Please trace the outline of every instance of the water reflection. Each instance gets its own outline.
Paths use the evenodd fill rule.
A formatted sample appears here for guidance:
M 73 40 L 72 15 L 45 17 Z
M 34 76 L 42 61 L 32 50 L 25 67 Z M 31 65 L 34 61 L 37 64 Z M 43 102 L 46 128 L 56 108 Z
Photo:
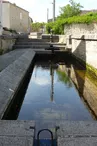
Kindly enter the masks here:
M 66 86 L 67 84 L 67 88 L 71 88 L 73 86 L 71 81 L 70 80 L 70 79 L 67 75 L 65 71 L 60 70 L 60 68 L 63 66 L 60 66 L 60 67 L 56 72 L 58 76 L 59 81 L 63 82 Z
M 58 65 L 53 63 L 51 60 L 50 65 L 50 70 L 51 82 L 51 93 L 50 94 L 51 102 L 54 102 L 54 69 L 57 69 Z
M 97 84 L 89 75 L 80 65 L 75 62 L 72 61 L 72 63 L 67 61 L 59 61 L 55 60 L 51 60 L 43 61 L 36 62 L 33 73 L 28 86 L 20 112 L 18 116 L 18 119 L 23 120 L 35 120 L 36 122 L 37 127 L 38 130 L 42 128 L 50 128 L 62 121 L 68 120 L 71 121 L 94 120 L 94 119 L 93 115 L 97 116 Z
M 43 125 L 46 125 L 48 128 L 49 123 L 55 123 L 56 121 L 69 120 L 92 120 L 92 118 L 89 112 L 85 106 L 80 98 L 78 93 L 77 93 L 75 88 L 73 84 L 68 76 L 72 76 L 72 72 L 71 67 L 73 67 L 72 64 L 68 64 L 65 62 L 55 62 L 52 60 L 50 60 L 46 62 L 37 62 L 32 76 L 26 93 L 25 97 L 18 119 L 30 120 L 34 120 L 39 122 L 38 123 L 41 127 L 42 125 L 42 123 L 47 123 Z
M 72 64 L 70 68 L 68 68 L 65 66 L 64 65 L 59 67 L 59 70 L 62 72 L 64 72 L 68 74 L 68 75 L 71 79 L 74 84 L 75 88 L 76 88 L 81 99 L 83 103 L 89 111 L 91 114 L 94 120 L 95 119 L 96 121 L 97 117 L 97 78 L 96 78 L 91 74 L 89 74 L 89 72 L 79 64 L 75 65 L 77 64 Z M 68 73 L 69 71 L 69 75 Z

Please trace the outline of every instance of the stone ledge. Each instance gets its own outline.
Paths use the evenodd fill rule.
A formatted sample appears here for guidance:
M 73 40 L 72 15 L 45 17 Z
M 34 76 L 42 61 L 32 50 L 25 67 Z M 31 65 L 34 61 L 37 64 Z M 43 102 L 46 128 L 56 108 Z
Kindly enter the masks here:
M 33 121 L 10 121 L 0 120 L 0 146 L 33 146 L 33 144 L 35 133 L 35 122 Z
M 0 38 L 3 39 L 8 40 L 6 39 L 11 40 L 9 39 L 13 40 L 11 39 L 17 39 L 18 37 L 18 35 L 1 35 Z
M 68 138 L 62 139 L 64 138 L 59 138 L 57 142 L 58 144 L 58 146 L 97 146 L 97 137 L 94 138 L 93 136 L 93 138 L 89 137 L 90 138 L 85 137 L 87 138 L 83 137 L 85 138 Z
M 97 41 L 97 34 L 87 34 L 85 35 L 82 34 L 78 35 L 72 35 L 71 38 L 72 39 L 87 40 L 92 41 L 90 40 L 94 41 Z
M 70 135 L 73 136 L 79 135 L 80 136 L 84 136 L 82 137 L 87 136 L 96 136 L 97 138 L 97 122 L 95 121 L 90 122 L 88 121 L 77 121 L 79 122 L 73 121 L 75 122 L 71 121 L 72 122 L 68 121 L 64 121 L 66 122 L 61 122 L 57 125 L 61 128 L 58 130 L 58 137 L 64 138 L 69 135 L 70 137 Z
M 35 52 L 31 50 L 29 50 L 21 56 L 15 61 L 1 72 L 0 75 L 0 119 L 2 118 L 5 112 L 11 101 L 14 97 L 18 89 L 20 84 L 25 76 L 27 71 L 29 68 L 35 55 Z
M 96 146 L 97 144 L 97 122 L 95 121 L 87 122 L 89 121 L 77 121 L 79 122 L 73 121 L 75 122 L 71 121 L 64 121 L 66 122 L 61 122 L 58 124 L 57 124 L 60 128 L 57 132 L 57 142 L 58 146 Z

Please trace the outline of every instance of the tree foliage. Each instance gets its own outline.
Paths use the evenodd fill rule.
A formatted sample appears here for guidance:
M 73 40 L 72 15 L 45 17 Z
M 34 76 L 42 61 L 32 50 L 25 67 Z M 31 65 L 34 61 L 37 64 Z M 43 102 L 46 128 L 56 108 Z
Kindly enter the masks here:
M 82 8 L 84 7 L 80 5 L 82 4 L 74 2 L 74 0 L 70 0 L 70 2 L 69 0 L 70 4 L 68 4 L 65 6 L 60 8 L 60 14 L 59 18 L 66 18 L 79 15 L 81 11 L 81 7 Z
M 32 31 L 35 32 L 39 32 L 41 28 L 42 29 L 44 27 L 45 23 L 43 22 L 44 23 L 35 22 L 37 23 L 32 23 Z
M 64 32 L 64 24 L 69 22 L 73 20 L 73 18 L 71 17 L 78 16 L 80 14 L 81 10 L 82 7 L 80 3 L 77 3 L 73 0 L 68 1 L 71 3 L 69 4 L 68 4 L 65 6 L 60 8 L 60 14 L 54 23 L 52 22 L 48 23 L 46 26 L 47 32 L 50 33 L 50 29 L 52 29 L 55 34 L 63 34 Z M 72 18 L 72 20 L 67 20 L 70 18 Z
M 59 19 L 53 23 L 51 22 L 46 25 L 47 33 L 49 28 L 49 30 L 52 29 L 54 33 L 55 34 L 64 34 L 64 26 L 65 24 L 68 25 L 75 23 L 84 23 L 88 24 L 96 22 L 97 24 L 97 13 L 94 13 L 92 12 L 84 15 L 78 16 L 68 17 L 70 18 Z

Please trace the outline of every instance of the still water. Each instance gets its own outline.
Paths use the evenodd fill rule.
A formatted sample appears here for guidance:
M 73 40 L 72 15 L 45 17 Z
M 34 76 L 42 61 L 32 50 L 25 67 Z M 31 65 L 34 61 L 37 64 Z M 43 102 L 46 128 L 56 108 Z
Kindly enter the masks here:
M 37 61 L 34 68 L 28 87 L 26 92 L 22 106 L 18 116 L 19 121 L 20 120 L 35 120 L 37 125 L 38 129 L 45 128 L 53 127 L 56 123 L 58 123 L 62 121 L 67 121 L 65 120 L 74 121 L 93 120 L 93 118 L 90 110 L 82 98 L 82 93 L 77 91 L 76 87 L 69 76 L 70 76 L 74 79 L 75 79 L 74 72 L 76 76 L 75 71 L 79 71 L 84 74 L 84 73 L 83 69 L 77 67 L 76 63 L 70 63 L 68 64 L 64 61 L 57 62 L 57 61 L 48 60 L 46 61 Z M 81 88 L 78 90 L 82 90 L 84 85 L 80 78 L 79 77 L 78 82 L 81 83 Z M 73 72 L 72 70 L 73 67 Z

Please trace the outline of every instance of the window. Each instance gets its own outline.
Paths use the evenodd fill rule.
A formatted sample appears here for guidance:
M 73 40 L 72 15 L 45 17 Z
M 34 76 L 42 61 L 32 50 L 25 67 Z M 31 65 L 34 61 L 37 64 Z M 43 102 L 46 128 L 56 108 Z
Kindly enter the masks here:
M 22 21 L 22 13 L 20 13 L 20 18 Z

